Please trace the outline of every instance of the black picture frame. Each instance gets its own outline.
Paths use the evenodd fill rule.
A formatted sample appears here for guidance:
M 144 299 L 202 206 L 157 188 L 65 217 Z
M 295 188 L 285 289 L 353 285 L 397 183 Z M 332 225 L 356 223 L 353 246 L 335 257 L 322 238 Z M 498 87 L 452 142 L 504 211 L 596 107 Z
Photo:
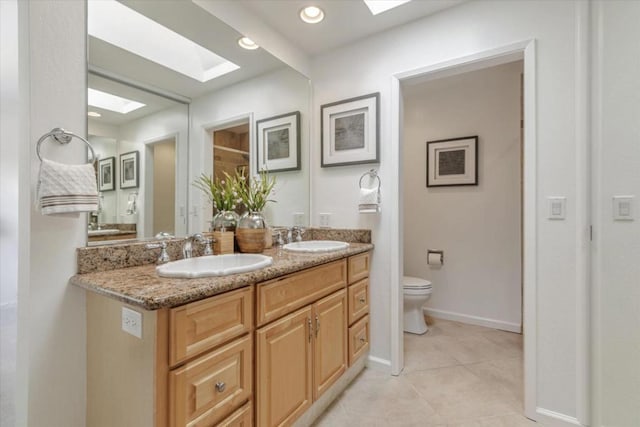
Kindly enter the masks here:
M 276 172 L 295 171 L 301 169 L 301 136 L 300 127 L 301 115 L 299 111 L 283 114 L 263 119 L 256 121 L 257 169 L 259 171 L 265 170 L 269 172 Z
M 329 167 L 373 163 L 379 163 L 379 140 L 380 92 L 369 94 L 321 105 L 321 167 Z
M 430 141 L 427 141 L 426 160 L 426 187 L 465 186 L 478 185 L 478 135 Z
M 98 191 L 102 192 L 115 190 L 115 158 L 114 156 L 98 160 Z
M 120 155 L 120 189 L 136 188 L 139 187 L 139 151 L 132 151 Z

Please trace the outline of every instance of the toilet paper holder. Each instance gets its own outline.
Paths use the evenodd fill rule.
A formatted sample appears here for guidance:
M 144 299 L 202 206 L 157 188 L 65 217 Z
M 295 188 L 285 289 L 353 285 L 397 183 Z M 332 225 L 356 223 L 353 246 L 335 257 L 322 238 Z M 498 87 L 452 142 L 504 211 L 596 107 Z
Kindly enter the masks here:
M 438 250 L 428 249 L 427 252 L 427 264 L 430 265 L 443 265 L 444 263 L 444 251 L 442 250 Z M 431 262 L 430 262 L 432 258 L 431 255 L 439 255 L 439 263 L 435 264 Z

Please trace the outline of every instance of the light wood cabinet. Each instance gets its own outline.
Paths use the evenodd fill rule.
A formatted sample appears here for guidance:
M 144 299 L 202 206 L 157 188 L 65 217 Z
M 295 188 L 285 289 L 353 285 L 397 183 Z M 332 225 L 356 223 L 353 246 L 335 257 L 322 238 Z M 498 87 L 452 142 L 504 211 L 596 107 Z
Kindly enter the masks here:
M 170 403 L 169 408 L 170 426 L 180 426 L 201 427 L 213 425 L 251 398 L 253 370 L 252 363 L 252 341 L 251 336 L 247 335 L 200 357 L 170 372 Z
M 217 425 L 217 427 L 253 427 L 253 408 L 250 401 Z
M 257 385 L 256 402 L 257 412 L 256 421 L 258 426 L 273 426 L 289 424 L 310 407 L 312 403 L 312 332 L 312 307 L 308 306 L 256 331 L 256 379 Z
M 257 330 L 256 335 L 256 353 L 257 357 L 256 380 L 258 386 L 256 397 L 257 414 L 256 421 L 258 426 L 278 426 L 289 425 L 310 407 L 347 369 L 347 310 L 346 289 L 342 289 L 320 300 Z
M 349 325 L 351 325 L 360 318 L 369 313 L 369 283 L 368 279 L 364 279 L 353 284 L 348 287 L 348 298 L 349 308 L 348 313 Z
M 367 315 L 361 319 L 349 329 L 349 366 L 352 366 L 354 362 L 368 352 L 369 348 L 369 316 Z
M 351 284 L 356 282 L 369 276 L 370 264 L 370 253 L 366 252 L 361 254 L 355 255 L 348 258 L 348 283 Z

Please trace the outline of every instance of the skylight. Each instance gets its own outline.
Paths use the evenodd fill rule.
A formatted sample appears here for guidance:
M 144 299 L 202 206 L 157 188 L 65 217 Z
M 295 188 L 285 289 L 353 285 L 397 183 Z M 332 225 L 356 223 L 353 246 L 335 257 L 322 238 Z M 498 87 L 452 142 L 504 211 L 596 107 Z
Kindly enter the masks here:
M 88 104 L 92 106 L 120 113 L 125 114 L 138 109 L 144 107 L 146 104 L 120 97 L 115 95 L 90 88 L 88 88 Z
M 379 14 L 394 8 L 411 1 L 412 0 L 363 0 L 364 2 L 370 10 L 373 15 Z
M 238 69 L 240 67 L 164 26 L 114 0 L 88 0 L 88 33 L 92 36 L 201 82 L 207 81 Z

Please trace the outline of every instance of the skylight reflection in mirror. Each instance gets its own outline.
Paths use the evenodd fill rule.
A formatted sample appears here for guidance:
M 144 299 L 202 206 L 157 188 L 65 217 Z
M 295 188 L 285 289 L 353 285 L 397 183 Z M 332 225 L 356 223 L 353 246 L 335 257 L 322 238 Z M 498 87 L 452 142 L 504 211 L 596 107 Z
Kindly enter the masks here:
M 91 4 L 88 10 L 88 33 L 92 36 L 201 82 L 205 82 L 238 69 L 240 67 L 164 26 L 114 0 L 89 0 Z M 145 37 L 140 35 L 153 34 L 153 37 Z

